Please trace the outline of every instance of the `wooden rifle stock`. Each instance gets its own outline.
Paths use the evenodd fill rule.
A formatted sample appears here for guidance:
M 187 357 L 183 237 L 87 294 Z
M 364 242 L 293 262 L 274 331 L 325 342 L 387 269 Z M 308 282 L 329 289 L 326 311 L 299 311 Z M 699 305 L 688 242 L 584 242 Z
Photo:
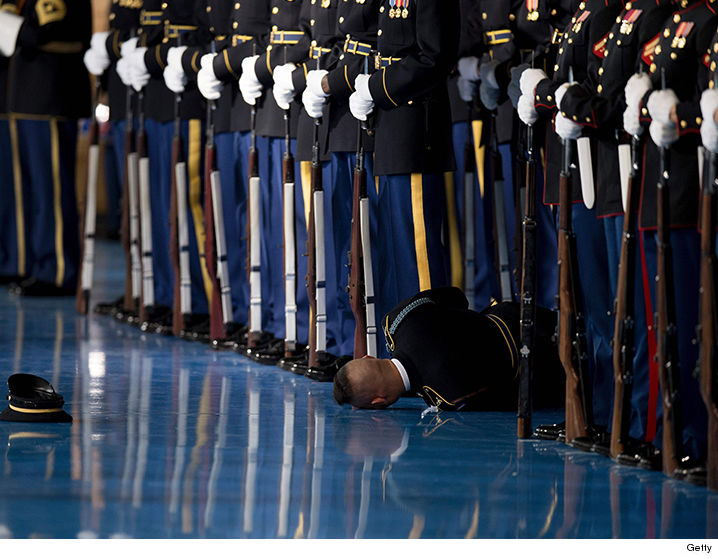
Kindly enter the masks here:
M 218 270 L 219 265 L 216 247 L 217 224 L 215 223 L 213 209 L 214 205 L 213 200 L 214 193 L 211 186 L 212 178 L 212 173 L 216 171 L 216 149 L 212 122 L 211 101 L 207 101 L 208 106 L 207 123 L 207 140 L 205 148 L 204 201 L 205 235 L 205 258 L 211 285 L 211 295 L 209 303 L 210 339 L 215 340 L 227 338 L 221 302 L 221 289 Z
M 559 303 L 558 342 L 559 356 L 566 375 L 566 440 L 569 444 L 573 439 L 588 437 L 591 420 L 591 401 L 588 395 L 585 336 L 582 312 L 577 302 L 580 295 L 578 284 L 575 238 L 572 228 L 572 182 L 569 163 L 571 158 L 565 153 L 565 164 L 560 176 L 559 203 L 558 263 L 559 273 Z M 568 141 L 566 141 L 565 151 L 568 151 Z
M 533 146 L 533 128 L 528 126 L 528 155 L 525 166 L 525 209 L 522 221 L 522 248 L 520 318 L 519 386 L 519 395 L 517 433 L 518 438 L 530 438 L 532 433 L 532 388 L 534 365 L 536 302 L 536 244 L 537 226 L 535 208 L 536 161 Z
M 88 311 L 94 264 L 94 249 L 99 160 L 99 130 L 96 112 L 100 95 L 100 77 L 95 77 L 95 96 L 92 115 L 89 125 L 88 169 L 84 202 L 84 208 L 80 215 L 80 234 L 83 240 L 81 251 L 81 261 L 76 298 L 76 309 L 79 314 L 86 315 Z
M 367 350 L 365 290 L 362 241 L 360 217 L 360 199 L 366 195 L 366 170 L 363 164 L 363 151 L 361 147 L 361 139 L 362 129 L 360 123 L 358 135 L 358 148 L 357 161 L 354 171 L 353 182 L 351 240 L 349 258 L 350 271 L 349 282 L 349 295 L 352 311 L 355 319 L 354 358 L 361 358 L 367 354 Z
M 319 365 L 319 357 L 317 351 L 317 320 L 318 316 L 317 293 L 317 275 L 316 262 L 318 249 L 315 222 L 315 212 L 324 210 L 321 208 L 317 209 L 314 202 L 316 192 L 322 190 L 322 168 L 317 156 L 313 158 L 311 169 L 311 199 L 309 215 L 309 222 L 307 248 L 308 259 L 307 266 L 307 287 L 310 309 L 309 340 L 309 354 L 308 361 L 310 368 Z
M 708 413 L 707 452 L 706 466 L 707 474 L 707 487 L 714 491 L 718 491 L 718 377 L 716 373 L 716 351 L 718 347 L 718 303 L 716 299 L 716 246 L 715 239 L 716 217 L 716 153 L 707 152 L 704 167 L 703 185 L 701 201 L 701 266 L 700 289 L 700 324 L 699 328 L 700 354 L 699 366 L 701 393 Z
M 638 205 L 640 192 L 635 182 L 639 176 L 638 161 L 639 142 L 634 138 L 632 169 L 628 179 L 627 194 L 627 204 L 624 214 L 623 230 L 615 306 L 615 322 L 613 342 L 614 398 L 610 445 L 611 458 L 615 458 L 623 452 L 629 438 L 631 400 L 633 381 L 633 362 L 635 351 L 635 277 Z

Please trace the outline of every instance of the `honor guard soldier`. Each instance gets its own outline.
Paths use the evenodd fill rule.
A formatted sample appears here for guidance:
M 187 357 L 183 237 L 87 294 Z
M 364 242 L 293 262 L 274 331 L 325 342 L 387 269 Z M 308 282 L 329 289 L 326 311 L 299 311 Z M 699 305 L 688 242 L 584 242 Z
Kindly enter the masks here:
M 89 0 L 31 0 L 24 3 L 17 14 L 6 10 L 0 11 L 0 54 L 6 57 L 13 56 L 9 87 L 9 110 L 14 123 L 13 138 L 16 156 L 14 168 L 16 184 L 22 184 L 22 198 L 16 194 L 18 233 L 18 261 L 27 278 L 12 287 L 12 292 L 22 295 L 45 296 L 69 295 L 76 289 L 79 259 L 78 224 L 75 191 L 75 159 L 78 119 L 89 116 L 90 100 L 89 78 L 82 59 L 90 39 L 91 29 Z
M 631 133 L 641 125 L 648 125 L 650 133 L 645 141 L 639 220 L 645 254 L 646 276 L 658 280 L 649 284 L 650 298 L 646 304 L 657 314 L 655 328 L 659 382 L 662 395 L 660 412 L 662 424 L 656 443 L 662 449 L 664 474 L 681 477 L 702 469 L 706 451 L 706 410 L 700 401 L 699 383 L 693 374 L 698 354 L 694 340 L 698 308 L 700 244 L 697 232 L 700 184 L 697 149 L 702 118 L 699 105 L 700 94 L 707 83 L 706 55 L 718 22 L 715 4 L 708 0 L 673 2 L 675 11 L 665 22 L 661 31 L 644 46 L 642 55 L 643 67 L 649 74 L 633 76 L 625 88 L 627 106 L 623 126 Z M 660 173 L 665 164 L 666 172 Z
M 88 71 L 102 81 L 108 95 L 111 142 L 112 150 L 108 155 L 115 159 L 115 167 L 119 172 L 119 184 L 125 184 L 124 176 L 126 171 L 125 137 L 127 124 L 127 112 L 128 87 L 122 81 L 117 72 L 117 63 L 121 56 L 121 45 L 135 34 L 139 26 L 139 16 L 142 6 L 142 0 L 121 0 L 111 4 L 109 18 L 109 30 L 93 33 L 89 49 L 83 57 Z M 95 305 L 95 312 L 103 314 L 113 314 L 122 309 L 124 296 L 120 296 L 119 300 Z M 125 213 L 129 210 L 123 202 L 120 212 Z M 131 266 L 131 255 L 127 255 L 128 266 Z M 122 215 L 121 219 L 122 223 L 128 216 Z M 129 233 L 124 230 L 123 235 Z M 128 247 L 128 243 L 123 243 Z
M 7 104 L 7 96 L 10 58 L 4 54 L 0 54 L 0 157 L 3 161 L 0 165 L 0 186 L 2 194 L 0 196 L 0 284 L 17 283 L 25 273 L 25 262 L 20 260 L 19 243 L 20 239 L 24 239 L 24 232 L 18 230 L 18 226 L 22 227 L 22 220 L 17 220 L 16 209 L 16 200 L 22 201 L 21 183 L 15 183 L 13 169 L 14 161 L 18 161 L 18 155 L 14 150 L 10 135 L 17 136 L 16 124 L 9 119 Z M 16 15 L 17 7 L 15 2 L 3 1 L 0 5 L 0 10 Z
M 431 0 L 386 0 L 379 7 L 378 51 L 373 74 L 361 74 L 356 78 L 350 104 L 351 113 L 360 121 L 375 113 L 374 173 L 379 176 L 379 208 L 376 273 L 376 296 L 377 316 L 384 317 L 396 302 L 416 291 L 448 284 L 448 254 L 442 239 L 441 229 L 446 202 L 443 174 L 455 168 L 451 138 L 451 122 L 446 79 L 455 62 L 458 50 L 459 2 Z
M 564 364 L 567 374 L 567 382 L 572 379 L 568 360 L 579 373 L 581 389 L 580 437 L 567 433 L 567 442 L 580 448 L 608 451 L 606 429 L 610 419 L 610 405 L 613 385 L 611 343 L 613 327 L 610 315 L 612 304 L 608 277 L 607 254 L 601 222 L 596 219 L 593 203 L 593 172 L 590 165 L 592 146 L 588 143 L 586 157 L 582 157 L 583 173 L 579 173 L 579 163 L 575 157 L 566 162 L 565 153 L 582 133 L 580 127 L 557 111 L 560 99 L 570 85 L 569 81 L 581 83 L 595 81 L 600 60 L 590 50 L 607 32 L 623 6 L 621 1 L 589 0 L 580 3 L 562 37 L 551 79 L 540 69 L 526 69 L 520 77 L 521 97 L 518 103 L 518 113 L 525 124 L 533 124 L 539 116 L 554 124 L 547 127 L 546 139 L 544 204 L 556 205 L 560 202 L 559 175 L 570 176 L 574 191 L 568 193 L 559 211 L 559 234 L 566 233 L 566 246 L 571 256 L 559 254 L 559 262 L 572 269 L 564 289 L 568 299 L 563 303 L 566 315 L 569 306 L 576 308 L 569 320 L 571 332 L 563 331 L 564 339 L 580 340 L 584 347 L 568 343 L 574 350 Z M 571 214 L 570 222 L 561 224 L 562 211 Z M 593 444 L 599 443 L 600 449 Z
M 227 19 L 226 40 L 216 39 L 215 51 L 202 55 L 196 84 L 207 100 L 217 100 L 217 115 L 224 115 L 227 104 L 230 110 L 228 136 L 223 131 L 225 127 L 221 125 L 215 128 L 218 164 L 222 185 L 226 235 L 228 250 L 227 257 L 235 323 L 248 325 L 250 300 L 246 264 L 248 260 L 247 247 L 247 225 L 249 158 L 251 142 L 251 128 L 250 107 L 239 94 L 238 81 L 242 73 L 242 61 L 255 53 L 265 51 L 269 38 L 269 4 L 264 0 L 248 0 L 241 2 L 230 3 L 230 13 Z M 247 346 L 247 327 L 237 331 L 232 338 L 217 346 L 237 349 L 243 352 Z M 214 29 L 213 33 L 219 33 L 222 10 L 212 0 L 208 5 L 210 24 Z M 261 260 L 263 269 L 267 270 L 267 252 L 262 250 Z M 267 306 L 263 309 L 262 324 L 267 324 L 269 315 Z M 262 292 L 268 291 L 267 276 L 262 274 Z M 266 149 L 261 149 L 263 140 L 258 138 L 260 157 L 266 155 Z
M 612 301 L 620 295 L 624 300 L 617 303 L 617 309 L 632 301 L 631 308 L 626 310 L 614 342 L 614 366 L 623 359 L 630 359 L 622 373 L 632 372 L 632 388 L 626 388 L 629 410 L 621 411 L 623 403 L 614 401 L 612 431 L 619 427 L 623 433 L 612 433 L 612 439 L 621 439 L 620 446 L 612 445 L 612 456 L 621 462 L 653 469 L 660 468 L 660 458 L 652 444 L 656 431 L 656 398 L 649 398 L 649 387 L 657 385 L 656 368 L 651 359 L 656 350 L 649 352 L 648 324 L 653 324 L 652 316 L 646 314 L 643 276 L 639 248 L 635 242 L 636 229 L 624 230 L 624 212 L 629 212 L 630 222 L 635 222 L 638 206 L 631 207 L 627 199 L 624 209 L 619 158 L 619 145 L 631 143 L 622 133 L 625 104 L 623 93 L 626 83 L 640 63 L 644 45 L 658 34 L 672 9 L 670 1 L 635 0 L 627 3 L 608 33 L 592 46 L 595 55 L 602 60 L 596 84 L 590 81 L 570 86 L 562 99 L 560 109 L 570 119 L 582 127 L 584 135 L 595 137 L 598 166 L 596 180 L 596 213 L 603 226 L 608 256 L 608 269 Z M 631 272 L 624 270 L 619 280 L 619 266 L 622 256 L 622 245 L 626 242 L 634 243 L 622 258 L 630 259 Z M 632 320 L 632 325 L 624 324 L 625 320 Z M 625 230 L 632 238 L 624 238 Z M 617 418 L 617 414 L 625 414 L 624 418 Z M 627 289 L 633 290 L 628 299 Z M 638 190 L 638 183 L 632 187 Z

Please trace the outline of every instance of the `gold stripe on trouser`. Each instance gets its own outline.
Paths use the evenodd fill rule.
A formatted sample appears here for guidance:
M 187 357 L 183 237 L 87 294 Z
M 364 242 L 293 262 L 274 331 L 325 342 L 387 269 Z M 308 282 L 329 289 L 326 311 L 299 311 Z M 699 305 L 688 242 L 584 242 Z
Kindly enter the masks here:
M 50 118 L 51 144 L 52 167 L 53 183 L 53 196 L 55 220 L 55 240 L 56 262 L 57 268 L 55 281 L 57 286 L 62 286 L 65 274 L 65 263 L 63 241 L 63 232 L 64 226 L 62 212 L 60 165 L 59 138 L 56 119 Z
M 300 174 L 302 185 L 302 193 L 304 204 L 305 223 L 308 231 L 309 223 L 309 216 L 311 200 L 311 162 L 307 161 L 300 161 Z
M 15 211 L 17 241 L 18 275 L 22 277 L 26 275 L 26 246 L 24 216 L 24 207 L 22 187 L 22 172 L 20 159 L 19 144 L 17 126 L 17 119 L 14 117 L 9 117 L 9 126 L 11 142 L 14 185 Z
M 192 215 L 200 262 L 201 271 L 208 304 L 211 305 L 212 291 L 212 283 L 207 269 L 205 251 L 205 239 L 204 216 L 201 200 L 201 188 L 202 178 L 200 174 L 201 150 L 201 120 L 192 118 L 189 122 L 189 134 L 187 164 L 189 187 L 189 202 Z
M 471 524 L 464 537 L 464 539 L 475 539 L 477 535 L 479 520 L 480 507 L 478 497 L 475 502 L 474 511 L 473 511 Z
M 423 291 L 431 288 L 431 279 L 429 265 L 424 215 L 423 194 L 423 179 L 422 174 L 411 174 L 411 190 L 412 212 L 414 231 L 415 247 L 419 285 L 419 290 Z
M 484 198 L 485 179 L 484 175 L 485 167 L 485 146 L 481 145 L 482 132 L 483 128 L 483 122 L 480 120 L 474 120 L 472 123 L 473 138 L 474 144 L 475 158 L 477 169 L 477 173 L 479 184 L 481 197 Z
M 420 514 L 415 514 L 413 518 L 413 522 L 411 530 L 408 539 L 417 539 L 421 538 L 425 525 L 425 516 Z
M 456 212 L 456 198 L 453 172 L 446 172 L 444 177 L 445 179 L 445 189 L 447 205 L 448 231 L 450 256 L 451 276 L 451 285 L 459 288 L 463 288 L 463 262 L 459 234 L 458 222 Z
M 196 494 L 194 487 L 196 473 L 202 459 L 202 452 L 209 440 L 209 420 L 213 413 L 211 395 L 211 375 L 208 371 L 203 380 L 195 431 L 196 435 L 196 441 L 191 451 L 190 462 L 185 473 L 183 488 L 182 523 L 182 533 L 187 534 L 192 532 L 194 525 L 193 513 L 195 508 L 193 500 Z

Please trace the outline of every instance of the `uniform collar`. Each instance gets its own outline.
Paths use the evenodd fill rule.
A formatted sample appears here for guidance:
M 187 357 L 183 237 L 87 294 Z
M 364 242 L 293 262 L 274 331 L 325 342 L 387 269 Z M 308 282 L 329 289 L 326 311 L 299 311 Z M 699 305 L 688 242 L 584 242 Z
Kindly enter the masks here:
M 391 361 L 397 368 L 404 384 L 405 390 L 406 392 L 410 391 L 411 387 L 410 381 L 406 370 L 401 362 L 397 358 L 392 358 Z

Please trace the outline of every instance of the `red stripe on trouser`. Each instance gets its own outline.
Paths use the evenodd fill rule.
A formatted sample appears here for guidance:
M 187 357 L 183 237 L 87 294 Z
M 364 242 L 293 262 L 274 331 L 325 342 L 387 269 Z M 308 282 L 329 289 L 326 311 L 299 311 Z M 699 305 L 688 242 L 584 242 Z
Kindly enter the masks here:
M 656 532 L 655 528 L 656 524 L 656 503 L 652 488 L 646 485 L 646 539 L 656 539 Z
M 644 235 L 639 235 L 641 251 L 641 263 L 643 282 L 643 286 L 646 315 L 646 322 L 648 330 L 647 336 L 649 359 L 649 389 L 647 418 L 645 440 L 649 442 L 653 441 L 656 433 L 658 384 L 658 366 L 655 359 L 657 346 L 652 306 L 650 295 L 650 286 L 645 256 Z

